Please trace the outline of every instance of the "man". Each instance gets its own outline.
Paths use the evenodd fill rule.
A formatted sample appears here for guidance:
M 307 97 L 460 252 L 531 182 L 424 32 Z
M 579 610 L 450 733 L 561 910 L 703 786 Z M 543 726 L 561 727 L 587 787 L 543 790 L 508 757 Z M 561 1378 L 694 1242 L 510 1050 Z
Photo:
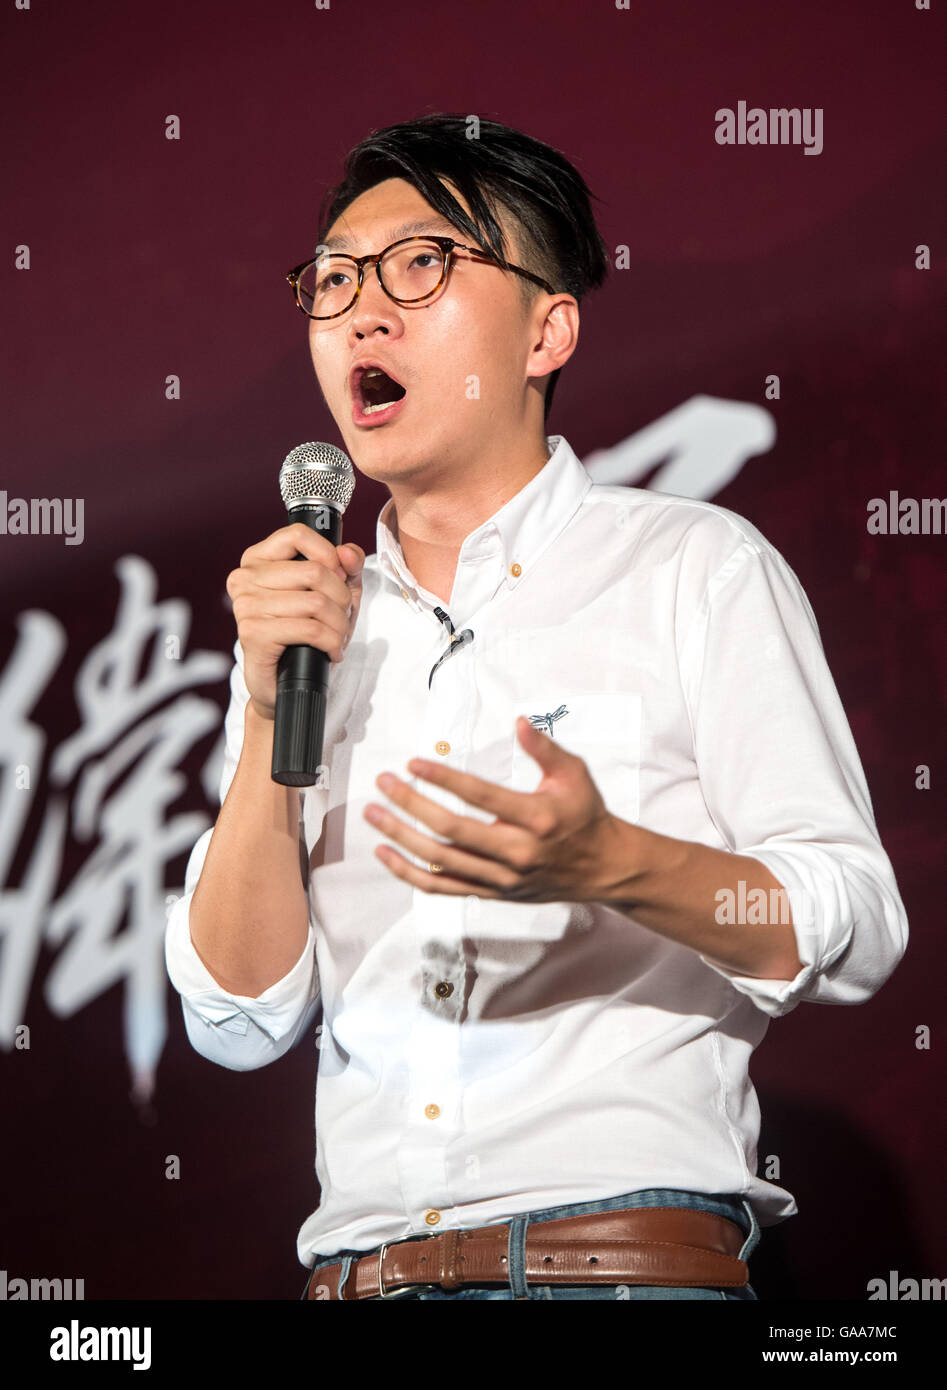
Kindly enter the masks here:
M 321 1203 L 299 1231 L 298 1258 L 311 1271 L 304 1298 L 755 1298 L 746 1263 L 764 1227 L 797 1211 L 790 1192 L 755 1175 L 759 1111 L 747 1064 L 770 1021 L 805 1000 L 857 1004 L 877 991 L 902 956 L 908 928 L 890 863 L 879 842 L 863 773 L 805 595 L 788 566 L 749 522 L 713 505 L 631 488 L 594 486 L 564 438 L 544 435 L 553 387 L 577 343 L 581 295 L 603 281 L 607 262 L 583 180 L 559 152 L 505 126 L 439 114 L 375 133 L 348 156 L 343 183 L 328 196 L 315 261 L 291 273 L 320 388 L 357 469 L 389 487 L 372 557 L 292 524 L 250 547 L 227 582 L 238 627 L 219 821 L 196 845 L 167 932 L 167 961 L 194 1048 L 234 1070 L 264 1066 L 289 1050 L 323 1008 L 315 1110 Z M 270 777 L 276 665 L 285 645 L 308 642 L 332 655 L 322 785 L 299 792 Z

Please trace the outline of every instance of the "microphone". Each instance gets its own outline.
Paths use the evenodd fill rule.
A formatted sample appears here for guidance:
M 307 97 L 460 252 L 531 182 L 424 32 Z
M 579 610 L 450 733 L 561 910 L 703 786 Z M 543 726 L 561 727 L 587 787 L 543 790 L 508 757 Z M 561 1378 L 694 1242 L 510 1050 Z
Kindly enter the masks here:
M 271 776 L 280 785 L 301 787 L 314 785 L 321 760 L 325 723 L 328 681 L 331 662 L 328 654 L 310 645 L 286 646 L 278 662 Z M 354 493 L 355 477 L 352 463 L 343 451 L 327 443 L 306 443 L 292 450 L 282 465 L 279 476 L 281 494 L 292 522 L 301 521 L 320 533 L 334 546 L 341 544 L 342 516 Z

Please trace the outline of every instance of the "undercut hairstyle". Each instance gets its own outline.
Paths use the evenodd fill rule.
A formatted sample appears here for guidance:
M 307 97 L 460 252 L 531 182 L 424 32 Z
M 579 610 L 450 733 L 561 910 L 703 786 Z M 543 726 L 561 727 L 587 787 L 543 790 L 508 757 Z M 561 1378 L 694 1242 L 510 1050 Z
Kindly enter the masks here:
M 590 200 L 596 198 L 574 166 L 556 149 L 506 125 L 480 119 L 479 138 L 468 138 L 472 117 L 458 113 L 436 113 L 373 131 L 346 155 L 342 181 L 326 193 L 320 206 L 318 244 L 322 243 L 333 223 L 358 196 L 388 178 L 401 178 L 416 188 L 430 205 L 477 246 L 504 261 L 515 263 L 581 302 L 586 292 L 602 285 L 608 272 L 608 253 L 595 221 Z M 516 276 L 525 311 L 546 291 L 522 276 Z M 520 244 L 508 248 L 497 215 L 498 206 L 510 216 Z M 545 377 L 544 426 L 548 417 L 561 368 Z M 470 206 L 470 216 L 440 179 L 448 179 Z

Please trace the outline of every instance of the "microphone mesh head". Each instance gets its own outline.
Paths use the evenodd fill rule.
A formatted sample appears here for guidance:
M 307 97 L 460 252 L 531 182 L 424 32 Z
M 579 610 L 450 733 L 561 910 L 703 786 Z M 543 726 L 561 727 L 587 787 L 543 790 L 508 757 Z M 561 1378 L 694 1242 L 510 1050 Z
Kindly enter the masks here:
M 296 507 L 329 504 L 344 513 L 354 492 L 355 476 L 352 462 L 342 450 L 330 444 L 311 442 L 296 447 L 288 455 L 280 469 L 279 482 L 284 503 L 290 511 Z

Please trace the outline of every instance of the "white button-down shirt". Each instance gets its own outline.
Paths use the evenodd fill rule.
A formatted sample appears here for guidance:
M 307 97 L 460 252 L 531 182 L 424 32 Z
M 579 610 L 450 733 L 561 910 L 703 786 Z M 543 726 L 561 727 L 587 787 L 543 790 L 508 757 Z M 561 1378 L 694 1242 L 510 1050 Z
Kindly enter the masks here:
M 566 440 L 553 435 L 545 468 L 462 543 L 449 603 L 420 587 L 404 561 L 390 498 L 377 521 L 377 553 L 365 560 L 361 613 L 343 661 L 331 667 L 322 785 L 300 791 L 300 831 L 309 863 L 309 939 L 294 969 L 256 998 L 231 995 L 216 983 L 192 948 L 187 915 L 212 831 L 194 845 L 183 894 L 169 914 L 165 955 L 192 1044 L 204 1057 L 235 1070 L 261 1067 L 283 1056 L 322 1011 L 316 1098 L 316 1167 L 322 1201 L 298 1232 L 300 1262 L 430 1231 L 495 1223 L 527 1211 L 658 1186 L 747 1195 L 764 1227 L 797 1212 L 791 1193 L 755 1174 L 760 1112 L 747 1064 L 770 1022 L 804 1000 L 849 1005 L 868 999 L 890 975 L 906 947 L 907 922 L 889 859 L 880 845 L 864 775 L 805 594 L 785 561 L 749 522 L 716 505 L 629 487 L 594 485 Z M 417 755 L 522 791 L 535 791 L 541 772 L 514 738 L 518 714 L 546 717 L 548 734 L 585 759 L 611 813 L 656 832 L 753 857 L 768 867 L 789 896 L 802 969 L 792 981 L 742 977 L 598 902 L 527 904 L 424 892 L 393 876 L 372 852 L 386 837 L 362 818 L 367 801 L 386 802 L 374 779 L 388 769 L 450 808 L 493 819 L 405 771 Z M 223 800 L 240 756 L 247 693 L 238 641 L 227 716 Z

